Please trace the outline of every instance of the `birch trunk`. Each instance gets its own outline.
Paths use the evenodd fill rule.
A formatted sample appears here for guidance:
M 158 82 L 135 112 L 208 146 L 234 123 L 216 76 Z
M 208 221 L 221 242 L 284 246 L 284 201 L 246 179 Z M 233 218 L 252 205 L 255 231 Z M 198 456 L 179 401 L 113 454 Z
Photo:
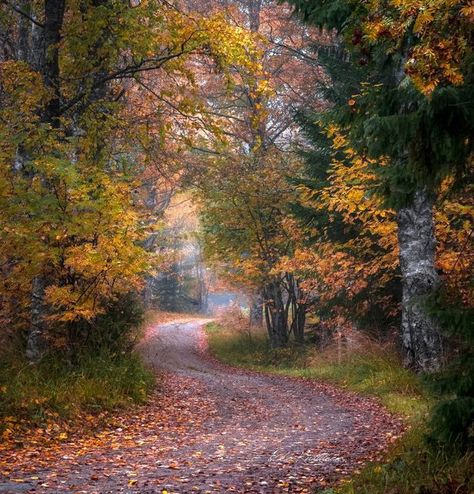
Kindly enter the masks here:
M 430 194 L 424 189 L 417 190 L 411 203 L 399 211 L 397 216 L 399 245 L 403 295 L 402 300 L 402 341 L 405 365 L 418 372 L 429 372 L 437 370 L 440 366 L 442 353 L 442 343 L 438 327 L 434 319 L 428 314 L 424 305 L 426 298 L 434 293 L 438 287 L 440 282 L 435 265 L 435 249 L 436 245 L 433 212 L 433 200 Z
M 36 276 L 32 282 L 30 313 L 30 327 L 28 335 L 26 351 L 26 356 L 29 361 L 35 363 L 41 360 L 46 348 L 46 343 L 44 335 L 45 325 L 44 315 L 45 311 L 44 297 L 45 295 L 45 279 L 41 276 Z

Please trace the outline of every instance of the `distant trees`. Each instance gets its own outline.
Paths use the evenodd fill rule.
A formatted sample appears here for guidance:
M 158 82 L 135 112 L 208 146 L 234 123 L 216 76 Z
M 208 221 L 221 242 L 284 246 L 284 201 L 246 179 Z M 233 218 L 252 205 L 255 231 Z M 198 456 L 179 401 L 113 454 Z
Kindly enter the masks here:
M 283 161 L 281 155 L 270 156 L 268 152 L 264 158 L 259 156 L 259 161 L 256 165 L 251 158 L 245 159 L 240 155 L 236 161 L 227 160 L 225 164 L 219 162 L 206 178 L 205 189 L 199 195 L 204 253 L 209 263 L 223 276 L 237 284 L 261 294 L 263 303 L 263 310 L 271 345 L 275 347 L 285 346 L 288 342 L 290 327 L 297 326 L 295 334 L 300 334 L 295 312 L 290 310 L 300 306 L 300 299 L 295 296 L 297 289 L 291 275 L 281 270 L 278 265 L 282 256 L 291 254 L 292 242 L 286 231 L 285 222 L 286 215 L 285 206 L 294 193 L 285 179 L 285 174 L 292 169 L 291 163 Z
M 235 2 L 230 11 L 234 21 L 254 34 L 259 51 L 254 58 L 262 66 L 262 74 L 257 78 L 247 71 L 236 70 L 236 79 L 230 98 L 232 104 L 209 89 L 208 98 L 219 113 L 231 123 L 226 130 L 227 144 L 205 160 L 206 172 L 195 175 L 194 181 L 202 204 L 203 236 L 207 258 L 216 264 L 223 263 L 222 270 L 230 277 L 236 279 L 262 300 L 264 317 L 272 347 L 286 346 L 292 331 L 300 342 L 303 338 L 305 308 L 301 288 L 293 274 L 287 272 L 278 264 L 283 257 L 291 255 L 293 244 L 286 230 L 288 217 L 287 204 L 294 192 L 286 177 L 296 174 L 301 162 L 293 150 L 299 138 L 295 116 L 298 109 L 318 105 L 321 99 L 310 91 L 311 86 L 323 75 L 320 67 L 308 49 L 311 32 L 292 19 L 288 7 L 261 0 Z M 214 7 L 218 9 L 220 2 L 213 2 Z

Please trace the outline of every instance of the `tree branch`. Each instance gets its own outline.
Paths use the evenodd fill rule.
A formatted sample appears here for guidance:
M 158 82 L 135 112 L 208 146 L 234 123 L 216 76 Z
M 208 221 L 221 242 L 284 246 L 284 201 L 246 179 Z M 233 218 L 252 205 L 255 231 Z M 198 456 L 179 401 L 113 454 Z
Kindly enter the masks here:
M 9 7 L 17 13 L 24 17 L 30 21 L 37 26 L 44 29 L 44 25 L 36 20 L 31 16 L 27 13 L 17 7 L 13 4 L 7 0 L 0 0 L 1 2 Z

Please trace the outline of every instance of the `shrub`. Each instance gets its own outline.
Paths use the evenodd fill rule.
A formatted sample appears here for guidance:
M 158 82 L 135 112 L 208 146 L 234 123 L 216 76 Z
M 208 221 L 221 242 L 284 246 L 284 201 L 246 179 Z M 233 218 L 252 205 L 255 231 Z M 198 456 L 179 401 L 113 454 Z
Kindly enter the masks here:
M 52 341 L 48 352 L 39 363 L 31 365 L 24 356 L 24 341 L 20 338 L 10 339 L 8 346 L 3 348 L 0 363 L 0 417 L 4 431 L 10 429 L 5 418 L 11 417 L 27 426 L 43 424 L 57 417 L 70 419 L 86 411 L 105 411 L 144 401 L 155 381 L 153 373 L 145 367 L 140 357 L 132 350 L 140 332 L 139 325 L 143 319 L 143 309 L 135 296 L 128 295 L 109 305 L 109 311 L 87 326 L 82 325 L 68 328 L 68 333 L 57 331 L 53 334 L 58 339 Z
M 141 335 L 141 329 L 144 319 L 144 307 L 139 297 L 133 293 L 129 293 L 109 303 L 107 307 L 107 312 L 98 316 L 90 322 L 77 323 L 67 328 L 67 336 L 69 351 L 75 359 L 76 354 L 96 352 L 131 352 Z M 54 347 L 54 339 L 52 342 Z

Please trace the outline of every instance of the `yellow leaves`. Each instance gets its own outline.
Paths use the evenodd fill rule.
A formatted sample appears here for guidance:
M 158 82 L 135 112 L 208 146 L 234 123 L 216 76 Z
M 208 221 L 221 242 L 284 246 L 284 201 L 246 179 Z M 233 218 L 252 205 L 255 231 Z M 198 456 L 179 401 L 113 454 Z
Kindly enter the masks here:
M 220 13 L 200 20 L 200 25 L 213 56 L 224 62 L 228 66 L 233 64 L 248 68 L 253 72 L 257 73 L 261 71 L 261 64 L 255 61 L 258 59 L 258 50 L 256 46 L 256 41 L 253 34 L 247 30 L 231 24 L 224 14 Z
M 340 135 L 339 128 L 339 127 L 334 124 L 330 123 L 326 128 L 326 133 L 329 138 L 333 138 L 337 135 Z M 314 122 L 317 123 L 319 122 Z
M 470 1 L 467 5 L 461 7 L 460 11 L 463 16 L 467 18 L 469 22 L 474 22 L 474 2 Z
M 10 97 L 11 100 L 3 103 L 3 110 L 6 108 L 8 103 L 15 105 L 15 110 L 19 110 L 24 114 L 30 113 L 32 118 L 33 112 L 47 101 L 47 90 L 44 88 L 40 74 L 31 70 L 26 63 L 19 61 L 8 60 L 0 63 L 0 82 L 2 89 L 3 97 Z
M 368 40 L 372 42 L 376 41 L 380 34 L 384 29 L 384 24 L 381 22 L 372 22 L 365 25 L 365 33 Z
M 289 235 L 294 233 L 295 223 L 287 219 L 284 210 L 286 204 L 294 198 L 294 190 L 288 183 L 286 176 L 296 173 L 301 164 L 297 159 L 291 158 L 275 149 L 267 149 L 261 155 L 253 156 L 239 155 L 235 161 L 225 158 L 216 162 L 212 172 L 205 177 L 199 198 L 204 212 L 203 222 L 204 230 L 203 238 L 205 249 L 206 260 L 214 265 L 224 278 L 249 287 L 262 286 L 266 279 L 274 274 L 275 264 L 279 258 L 287 254 L 290 248 Z
M 63 149 L 59 145 L 55 157 L 46 153 L 30 163 L 36 174 L 31 180 L 21 174 L 7 175 L 9 167 L 2 165 L 0 175 L 13 183 L 12 194 L 2 194 L 0 221 L 2 225 L 0 258 L 18 259 L 10 274 L 15 281 L 14 294 L 17 306 L 29 307 L 28 294 L 32 277 L 45 267 L 53 273 L 46 291 L 47 302 L 53 310 L 49 316 L 51 320 L 69 322 L 81 319 L 90 320 L 102 312 L 106 301 L 122 293 L 141 288 L 143 274 L 149 269 L 152 258 L 139 244 L 146 232 L 142 225 L 140 212 L 133 205 L 131 200 L 134 184 L 119 175 L 104 172 L 87 160 L 68 161 L 67 154 L 70 146 L 66 142 Z M 0 287 L 4 301 L 14 293 L 10 285 Z
M 344 137 L 340 134 L 339 134 L 335 136 L 333 140 L 333 144 L 332 144 L 334 149 L 339 149 L 343 147 L 346 143 L 346 141 Z

